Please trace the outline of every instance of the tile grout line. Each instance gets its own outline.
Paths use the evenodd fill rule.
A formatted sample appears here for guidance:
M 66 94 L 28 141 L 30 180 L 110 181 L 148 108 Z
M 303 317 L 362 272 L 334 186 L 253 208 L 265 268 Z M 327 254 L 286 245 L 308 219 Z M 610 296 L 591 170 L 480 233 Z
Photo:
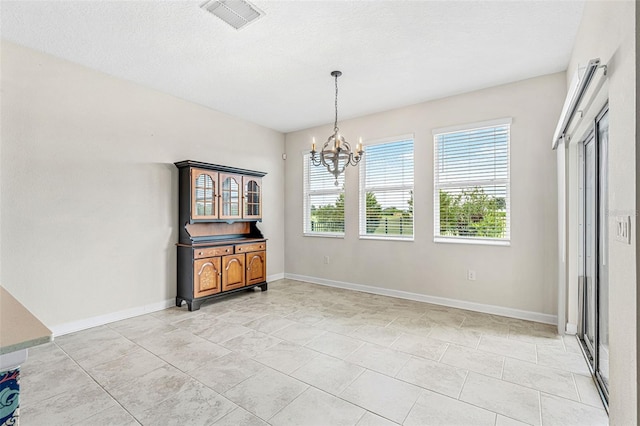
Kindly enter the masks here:
M 445 354 L 449 349 L 451 347 L 452 343 L 446 342 L 446 346 L 445 349 L 439 357 L 437 361 L 435 361 L 441 363 L 443 358 Z M 446 365 L 448 365 L 447 363 Z
M 465 376 L 465 378 L 459 392 L 457 398 L 455 399 L 459 401 L 465 385 L 468 378 L 470 374 L 470 370 L 467 370 L 467 372 Z
M 239 405 L 232 401 L 221 393 L 212 388 L 193 376 L 191 373 L 184 371 L 155 353 L 136 342 L 126 336 L 122 335 L 119 331 L 115 330 L 114 331 L 118 332 L 121 336 L 130 341 L 134 344 L 141 348 L 162 361 L 168 365 L 176 369 L 176 370 L 189 377 L 189 379 L 194 381 L 198 383 L 204 387 L 211 390 L 211 391 L 230 402 L 239 407 Z M 120 402 L 111 395 L 106 388 L 102 388 L 113 398 L 117 401 L 119 405 L 120 405 L 139 423 L 142 424 L 136 417 L 120 404 Z M 174 395 L 170 395 L 170 396 L 164 399 L 159 403 L 161 403 L 168 400 L 168 399 L 173 398 Z M 158 368 L 151 371 L 147 373 L 145 373 L 145 375 L 157 370 L 164 367 L 158 367 Z M 194 336 L 201 337 L 192 333 Z M 229 352 L 234 354 L 234 351 Z M 214 359 L 217 359 L 222 357 L 218 357 Z M 210 342 L 215 344 L 217 344 L 214 342 Z M 219 346 L 224 348 L 223 346 L 219 345 Z M 94 378 L 91 375 L 92 379 Z M 180 393 L 181 391 L 177 392 Z M 227 355 L 222 355 L 225 356 Z M 101 386 L 99 383 L 98 384 Z
M 142 424 L 138 418 L 131 413 L 128 409 L 123 406 L 117 398 L 116 398 L 101 384 L 84 368 L 70 355 L 61 347 L 55 342 L 53 343 L 68 357 L 97 385 L 118 405 L 131 416 L 134 420 L 140 424 Z M 98 413 L 93 413 L 92 415 L 84 419 L 85 420 Z M 133 342 L 132 343 L 137 345 L 137 343 Z
M 344 388 L 340 390 L 339 394 L 341 394 L 348 388 L 366 372 L 369 371 L 373 371 L 363 367 L 361 367 L 363 370 L 347 384 Z M 333 395 L 345 401 L 350 402 L 345 399 L 340 396 L 341 395 Z
M 396 379 L 396 377 L 413 358 L 415 358 L 415 356 L 411 354 L 409 354 L 409 356 L 407 359 L 393 375 L 389 377 Z M 416 386 L 418 385 L 412 384 Z M 402 380 L 400 379 L 399 379 L 397 380 Z M 407 382 L 405 383 L 410 383 L 408 382 Z
M 391 344 L 386 347 L 390 349 L 393 347 L 393 346 L 400 338 L 404 333 L 402 332 L 400 332 L 401 334 L 397 336 Z
M 361 341 L 360 342 L 359 346 L 344 357 L 343 361 L 348 362 L 346 359 L 362 348 L 366 343 L 367 342 Z M 324 354 L 327 355 L 329 354 Z M 330 354 L 329 356 L 331 356 Z
M 308 384 L 306 389 L 301 392 L 298 396 L 283 408 L 283 409 L 288 406 L 311 388 L 316 389 L 324 393 L 334 396 L 355 406 L 359 406 L 336 395 L 334 395 L 326 391 L 319 389 L 312 385 Z M 387 376 L 386 374 L 377 372 L 378 371 L 371 370 L 365 367 L 359 374 L 346 385 L 344 389 L 341 389 L 341 393 L 355 382 L 363 374 L 368 371 L 374 372 L 377 374 L 381 374 L 385 376 L 390 377 L 395 379 L 395 377 L 391 376 Z M 251 309 L 255 310 L 260 308 L 257 306 L 252 306 L 252 301 L 260 299 L 257 298 L 251 298 L 251 300 L 243 300 L 243 303 L 235 303 L 238 308 L 247 309 Z M 167 365 L 174 367 L 179 371 L 183 371 L 178 368 L 170 362 L 166 361 L 161 357 L 157 355 L 153 352 L 134 341 L 132 341 L 134 345 L 150 353 L 160 359 Z M 443 341 L 444 345 L 444 349 L 441 353 L 437 361 L 435 362 L 440 362 L 444 356 L 454 343 L 447 341 Z M 460 397 L 467 382 L 470 375 L 471 371 L 467 370 L 460 390 L 458 393 L 458 401 Z M 442 395 L 446 397 L 454 399 L 454 398 L 448 395 L 441 394 L 440 392 L 436 392 L 426 388 L 413 384 L 415 383 L 404 382 L 415 386 L 420 389 L 420 392 L 424 392 L 427 391 Z M 470 350 L 477 350 L 483 341 L 483 340 L 487 334 L 481 331 L 480 336 L 475 345 L 475 348 Z M 176 330 L 181 330 L 189 332 L 189 330 L 181 327 L 175 326 L 166 320 L 168 319 L 159 318 L 154 315 L 150 315 L 157 319 L 175 327 L 177 327 Z M 535 352 L 535 359 L 534 364 L 538 366 L 539 358 L 539 349 L 541 348 L 538 344 L 534 344 Z M 507 356 L 502 355 L 502 363 L 500 377 L 501 381 L 504 375 L 506 360 Z M 422 357 L 411 354 L 408 354 L 411 356 L 401 365 L 400 370 L 405 367 L 408 362 L 413 358 L 422 359 Z M 389 349 L 405 334 L 403 333 L 399 334 L 391 344 L 392 345 L 382 346 L 383 347 Z M 577 389 L 577 383 L 575 377 L 575 373 L 568 372 L 572 374 L 572 379 L 574 384 L 574 388 L 578 394 L 579 399 L 580 397 L 579 392 Z M 300 345 L 301 348 L 309 348 L 306 346 L 322 336 L 316 336 L 304 345 Z M 360 341 L 360 346 L 348 354 L 347 357 L 352 355 L 366 344 Z M 428 331 L 424 337 L 427 337 L 433 335 L 435 329 L 428 327 Z M 392 321 L 388 323 L 383 327 L 380 328 L 387 329 L 392 329 L 391 325 L 398 317 Z M 417 403 L 417 399 L 416 399 L 404 419 L 406 422 L 406 419 Z M 470 321 L 466 317 L 465 316 L 458 328 L 463 328 L 461 327 Z M 187 372 L 182 372 L 193 380 L 197 382 L 201 383 Z M 344 333 L 337 333 L 335 334 L 340 335 L 350 339 L 354 339 L 354 337 L 347 335 L 342 334 Z M 541 394 L 544 392 L 538 391 L 538 400 L 541 408 Z M 362 417 L 366 415 L 367 412 L 372 413 L 374 412 L 363 408 L 365 410 L 365 414 L 362 415 L 358 421 L 362 420 Z M 562 352 L 566 352 L 566 344 L 563 340 L 562 345 L 565 350 Z M 108 394 L 113 398 L 114 397 L 107 392 L 99 383 L 97 384 Z M 221 395 L 224 398 L 228 400 L 223 394 L 216 392 L 218 391 L 212 390 L 217 394 Z M 355 328 L 357 330 L 361 329 L 365 325 L 361 325 Z M 109 327 L 111 329 L 117 332 L 122 335 L 119 330 Z M 515 341 L 518 339 L 511 339 L 507 336 L 507 340 Z M 277 372 L 281 371 L 273 369 L 267 366 L 264 368 L 269 368 Z M 224 347 L 220 343 L 212 342 L 217 345 Z M 88 375 L 88 372 L 84 368 L 80 367 L 80 369 L 85 371 Z M 90 375 L 89 375 L 93 381 L 97 383 L 95 379 Z M 328 330 L 325 330 L 323 334 L 324 335 L 328 333 Z M 195 333 L 191 333 L 198 337 L 203 338 Z M 68 357 L 69 355 L 65 351 L 60 348 Z M 286 375 L 291 378 L 290 374 L 285 373 L 281 372 Z M 540 421 L 542 418 L 542 413 L 540 410 Z M 337 358 L 342 361 L 346 362 L 343 356 L 343 359 Z M 294 321 L 295 323 L 304 324 L 297 321 Z M 271 332 L 276 333 L 281 329 Z M 293 371 L 296 371 L 304 366 L 302 366 Z M 245 382 L 248 379 L 244 379 L 241 383 Z M 277 292 L 277 296 L 281 296 L 281 294 Z M 425 312 L 422 316 L 423 317 L 427 315 Z M 431 360 L 431 358 L 424 358 L 428 360 Z M 396 378 L 403 383 L 404 381 Z M 117 400 L 115 401 L 122 406 Z M 262 318 L 269 314 L 265 314 Z M 255 377 L 254 373 L 251 377 Z M 127 412 L 129 411 L 121 407 Z M 478 408 L 482 408 L 486 410 L 486 408 L 480 407 Z M 277 414 L 276 412 L 271 418 Z M 321 323 L 325 320 L 321 320 L 320 323 Z M 209 339 L 205 339 L 210 342 L 211 342 Z M 359 338 L 354 340 L 359 341 Z M 132 339 L 127 338 L 128 341 Z M 280 343 L 272 345 L 275 346 Z M 235 388 L 234 386 L 229 389 Z M 336 306 L 340 306 L 337 303 Z M 492 337 L 494 335 L 490 333 Z M 399 351 L 403 353 L 405 351 Z M 70 357 L 74 362 L 74 359 Z M 529 360 L 524 362 L 530 362 Z M 497 421 L 497 415 L 496 417 L 496 423 Z M 501 355 L 499 354 L 493 354 L 496 355 Z M 291 313 L 287 315 L 294 314 Z M 283 330 L 286 326 L 282 328 Z M 209 386 L 203 385 L 204 386 L 208 387 Z M 468 405 L 473 405 L 472 403 Z M 282 409 L 278 411 L 279 413 Z M 134 419 L 136 417 L 132 416 Z M 384 415 L 380 417 L 385 417 Z M 270 333 L 267 335 L 271 335 Z M 122 336 L 125 337 L 127 336 Z M 332 355 L 327 355 L 330 356 Z M 258 362 L 260 361 L 255 361 Z M 561 370 L 564 371 L 566 370 Z M 464 403 L 467 404 L 469 403 Z
M 357 426 L 367 414 L 369 411 L 365 409 L 364 413 L 357 419 L 353 426 Z
M 407 419 L 409 415 L 417 404 L 417 402 L 423 392 L 422 390 L 410 408 L 407 412 L 407 413 L 403 418 L 401 423 L 399 424 L 404 424 Z
M 474 348 L 476 350 L 478 350 L 479 347 L 483 337 L 487 334 L 481 331 L 480 336 Z
M 306 389 L 305 389 L 292 400 L 287 404 L 277 411 L 270 417 L 267 419 L 262 419 L 269 424 L 272 424 L 268 422 L 279 414 L 283 410 L 290 405 L 299 398 L 305 393 L 313 386 L 309 385 L 308 385 Z M 256 417 L 261 418 L 257 414 L 253 413 Z M 242 406 L 246 411 L 250 411 L 243 407 Z
M 571 372 L 570 374 L 571 374 L 573 382 L 576 392 L 578 399 L 581 403 L 585 403 L 584 402 L 581 395 L 575 379 L 575 373 Z
M 562 344 L 564 349 L 564 353 L 565 352 L 569 353 L 568 352 L 566 344 L 564 337 L 564 334 L 561 339 L 562 340 Z
M 541 395 L 541 391 L 537 391 L 538 396 L 539 408 L 539 424 L 542 426 L 543 422 L 542 421 L 542 410 Z
M 345 402 L 357 407 L 362 408 L 365 412 L 363 416 L 368 412 L 379 417 L 386 419 L 396 424 L 396 422 L 381 414 L 372 411 L 352 401 L 349 401 L 340 395 L 348 388 L 360 377 L 367 371 L 383 375 L 384 374 L 362 367 L 363 371 L 361 372 L 353 379 L 336 395 L 325 391 L 310 384 L 308 386 L 315 389 L 333 396 Z M 360 418 L 358 421 L 362 420 Z
M 121 335 L 121 336 L 130 341 L 134 344 L 141 348 L 162 361 L 168 365 L 169 365 L 182 373 L 188 376 L 190 380 L 192 380 L 198 383 L 204 387 L 211 390 L 212 391 L 216 394 L 229 401 L 235 405 L 239 407 L 241 407 L 240 406 L 228 398 L 226 396 L 207 385 L 196 378 L 191 374 L 185 371 L 184 371 L 155 353 L 136 342 L 126 336 L 125 336 L 117 330 L 113 330 L 117 332 Z M 237 352 L 229 349 L 225 347 L 220 344 L 214 342 L 210 342 L 218 345 L 221 347 L 231 351 L 230 353 L 239 353 Z M 254 376 L 259 373 L 255 373 L 243 380 L 242 382 Z M 162 400 L 161 402 L 163 402 L 174 396 L 172 395 Z M 163 367 L 158 367 L 157 369 L 151 371 L 155 371 Z M 181 329 L 179 330 L 186 331 L 186 330 L 179 328 L 175 330 Z M 201 336 L 198 336 L 193 333 L 190 333 L 195 336 L 199 337 Z M 133 418 L 137 421 L 139 420 L 135 417 Z M 231 389 L 232 388 L 228 388 L 225 392 Z M 208 341 L 210 341 L 207 339 L 203 339 Z M 217 357 L 219 358 L 214 358 L 217 359 L 222 357 Z M 250 358 L 248 358 L 252 360 L 254 359 Z M 150 371 L 149 373 L 145 373 L 147 374 L 151 373 Z M 104 391 L 108 392 L 106 389 Z M 121 405 L 119 401 L 117 402 Z M 125 409 L 128 413 L 129 411 Z M 233 323 L 229 323 L 227 324 L 231 324 Z M 231 339 L 227 339 L 226 341 Z M 110 392 L 109 395 L 111 396 Z M 246 332 L 248 333 L 249 331 Z M 238 337 L 240 336 L 235 336 Z M 222 355 L 225 356 L 227 355 Z M 266 367 L 269 368 L 271 367 Z

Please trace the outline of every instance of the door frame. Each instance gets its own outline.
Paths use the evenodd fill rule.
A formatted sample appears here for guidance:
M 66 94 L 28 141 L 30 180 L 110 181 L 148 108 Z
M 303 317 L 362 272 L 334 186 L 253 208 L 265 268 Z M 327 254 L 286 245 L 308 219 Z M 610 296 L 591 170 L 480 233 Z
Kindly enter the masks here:
M 599 287 L 600 283 L 601 241 L 600 229 L 603 220 L 607 226 L 606 220 L 607 214 L 601 217 L 601 160 L 601 142 L 598 129 L 599 122 L 609 111 L 608 101 L 595 116 L 585 135 L 580 139 L 578 152 L 579 158 L 578 165 L 580 186 L 578 199 L 579 225 L 582 229 L 579 235 L 579 267 L 578 298 L 579 308 L 578 329 L 577 338 L 605 408 L 608 413 L 609 397 L 608 388 L 600 372 L 599 365 L 600 358 L 599 347 L 600 329 L 599 325 L 600 313 L 600 296 Z M 594 274 L 595 289 L 594 294 L 594 340 L 592 349 L 585 335 L 585 325 L 587 318 L 586 306 L 588 294 L 585 288 L 586 258 L 586 235 L 587 231 L 586 222 L 586 156 L 585 151 L 587 143 L 594 143 L 595 161 L 595 209 L 596 213 L 594 229 L 596 230 L 594 241 L 594 254 L 596 258 Z M 608 174 L 609 164 L 604 164 L 606 174 Z

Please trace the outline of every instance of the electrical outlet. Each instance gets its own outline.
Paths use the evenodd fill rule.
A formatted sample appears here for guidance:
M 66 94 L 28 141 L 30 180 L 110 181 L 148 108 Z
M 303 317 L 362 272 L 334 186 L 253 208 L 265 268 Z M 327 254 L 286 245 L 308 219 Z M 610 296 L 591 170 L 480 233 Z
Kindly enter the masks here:
M 475 281 L 476 279 L 476 274 L 475 270 L 468 270 L 467 273 L 467 279 L 471 281 Z
M 616 216 L 615 220 L 616 236 L 616 240 L 627 244 L 631 244 L 630 231 L 630 224 L 631 220 L 630 216 Z
M 328 265 L 330 262 L 330 257 L 328 256 L 324 256 L 324 264 Z

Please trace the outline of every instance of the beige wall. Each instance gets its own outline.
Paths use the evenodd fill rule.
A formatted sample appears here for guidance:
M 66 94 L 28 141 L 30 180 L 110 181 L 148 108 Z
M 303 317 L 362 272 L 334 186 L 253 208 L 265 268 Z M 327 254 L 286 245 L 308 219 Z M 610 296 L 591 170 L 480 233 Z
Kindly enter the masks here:
M 359 137 L 369 140 L 413 133 L 415 137 L 415 242 L 358 240 L 358 169 L 348 168 L 346 178 L 346 233 L 344 239 L 306 237 L 302 236 L 302 152 L 309 149 L 312 136 L 321 141 L 330 134 L 330 125 L 286 134 L 286 188 L 285 269 L 287 273 L 308 276 L 322 280 L 330 280 L 483 304 L 555 316 L 557 308 L 557 219 L 556 161 L 550 142 L 566 91 L 565 73 L 558 73 L 355 119 L 339 122 L 341 133 L 353 142 Z M 512 238 L 510 247 L 433 243 L 433 153 L 432 129 L 512 116 L 511 141 L 511 206 Z M 467 281 L 467 269 L 476 270 L 476 281 Z M 323 264 L 324 255 L 330 255 L 330 265 Z
M 632 1 L 600 1 L 586 3 L 583 17 L 566 76 L 571 77 L 578 66 L 584 66 L 591 58 L 599 58 L 608 66 L 606 86 L 608 97 L 610 117 L 609 142 L 609 268 L 610 298 L 609 302 L 610 326 L 610 420 L 612 425 L 638 424 L 637 386 L 638 362 L 637 328 L 638 316 L 636 263 L 638 257 L 635 233 L 638 228 L 637 207 L 638 203 L 636 182 L 637 174 L 637 89 L 636 85 L 637 61 L 637 4 Z M 615 240 L 614 219 L 615 215 L 629 215 L 632 219 L 632 241 L 630 245 Z M 567 200 L 570 208 L 577 200 L 575 184 L 569 184 Z M 568 297 L 575 297 L 576 289 L 571 286 L 571 275 L 569 278 Z M 569 217 L 569 236 L 575 229 L 575 218 Z M 569 175 L 568 180 L 576 179 L 575 175 Z M 597 109 L 603 105 L 593 105 Z M 567 265 L 570 271 L 573 265 Z
M 3 42 L 1 54 L 2 121 L 1 196 L 1 283 L 49 327 L 147 306 L 155 306 L 175 297 L 176 280 L 177 204 L 177 170 L 172 162 L 189 159 L 264 171 L 264 220 L 260 227 L 269 240 L 268 275 L 284 273 L 283 206 L 284 165 L 281 156 L 284 149 L 284 135 L 280 133 L 14 44 Z

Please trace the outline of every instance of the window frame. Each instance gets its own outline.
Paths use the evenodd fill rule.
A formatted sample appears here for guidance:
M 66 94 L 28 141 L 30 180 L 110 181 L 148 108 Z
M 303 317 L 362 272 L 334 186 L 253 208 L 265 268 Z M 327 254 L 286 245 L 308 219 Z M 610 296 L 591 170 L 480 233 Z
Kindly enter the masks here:
M 359 215 L 359 239 L 364 240 L 373 240 L 402 241 L 411 242 L 415 241 L 415 145 L 415 135 L 411 133 L 390 137 L 363 141 L 364 156 L 359 165 L 359 205 L 358 209 Z M 392 187 L 391 190 L 397 190 L 410 189 L 413 193 L 414 197 L 413 210 L 412 231 L 411 235 L 404 236 L 397 234 L 388 235 L 384 234 L 366 234 L 366 193 L 367 195 L 366 181 L 367 147 L 378 145 L 398 143 L 409 141 L 409 139 L 412 143 L 413 163 L 413 183 L 410 185 L 405 184 Z
M 339 238 L 344 238 L 346 232 L 320 232 L 311 230 L 311 210 L 310 195 L 327 195 L 336 194 L 338 198 L 343 192 L 346 204 L 346 192 L 344 182 L 344 174 L 342 175 L 343 183 L 342 187 L 338 186 L 339 189 L 329 189 L 309 190 L 310 180 L 310 175 L 311 167 L 320 167 L 325 171 L 327 178 L 333 184 L 335 178 L 321 166 L 314 166 L 310 161 L 311 155 L 309 151 L 302 151 L 303 165 L 303 236 L 308 237 Z M 346 217 L 343 212 L 344 227 L 346 231 Z
M 434 243 L 446 243 L 480 245 L 511 246 L 511 168 L 510 164 L 511 148 L 511 135 L 512 117 L 506 117 L 498 119 L 434 129 L 432 130 L 433 140 L 433 180 L 433 194 L 434 204 L 433 215 L 434 221 L 433 225 Z M 461 180 L 440 184 L 438 176 L 439 167 L 438 148 L 438 135 L 471 131 L 503 126 L 507 126 L 507 138 L 506 179 L 483 179 L 472 181 Z M 440 189 L 448 187 L 457 188 L 486 186 L 505 185 L 506 237 L 502 238 L 440 235 L 440 200 L 439 195 Z

